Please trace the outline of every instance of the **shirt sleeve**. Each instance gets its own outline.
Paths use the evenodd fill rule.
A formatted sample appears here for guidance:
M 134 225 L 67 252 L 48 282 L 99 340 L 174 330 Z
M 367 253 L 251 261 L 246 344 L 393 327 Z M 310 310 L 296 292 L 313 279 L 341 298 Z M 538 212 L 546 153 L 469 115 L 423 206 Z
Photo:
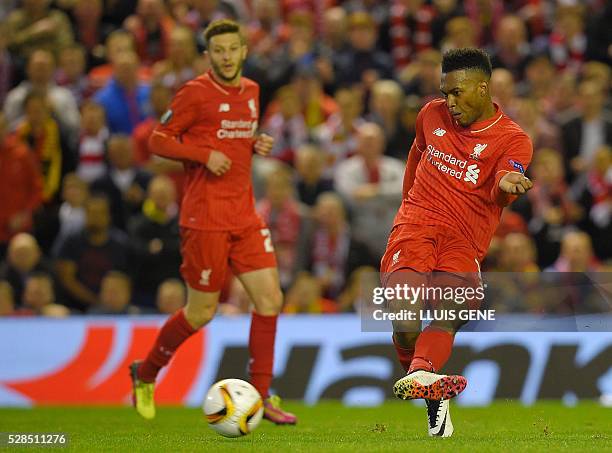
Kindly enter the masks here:
M 421 158 L 422 153 L 426 150 L 426 144 L 423 129 L 423 117 L 429 105 L 429 103 L 418 112 L 415 129 L 416 131 L 416 135 L 409 152 L 406 167 L 404 174 L 402 195 L 405 200 L 408 196 L 408 194 L 413 185 L 416 174 L 416 170 Z
M 154 130 L 149 139 L 149 145 L 152 152 L 162 157 L 178 160 L 189 160 L 206 165 L 212 149 L 183 143 L 180 140 L 181 135 L 191 127 L 197 120 L 203 108 L 201 101 L 200 91 L 202 88 L 197 85 L 188 83 L 179 90 L 168 109 L 161 118 L 160 123 Z
M 498 206 L 503 207 L 508 206 L 519 196 L 506 193 L 499 189 L 499 182 L 508 172 L 514 172 L 524 174 L 527 170 L 532 158 L 533 150 L 532 142 L 526 134 L 521 134 L 512 138 L 506 146 L 506 150 L 497 162 L 495 170 L 495 180 L 491 192 L 491 198 Z

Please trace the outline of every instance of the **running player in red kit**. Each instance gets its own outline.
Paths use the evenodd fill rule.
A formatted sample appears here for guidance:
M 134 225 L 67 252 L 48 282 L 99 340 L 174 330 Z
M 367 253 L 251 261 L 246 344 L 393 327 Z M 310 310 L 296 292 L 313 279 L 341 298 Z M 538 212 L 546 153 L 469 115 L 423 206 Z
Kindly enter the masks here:
M 244 286 L 254 305 L 249 340 L 250 361 L 249 366 L 250 381 L 264 398 L 264 417 L 277 424 L 296 424 L 296 416 L 280 409 L 278 397 L 268 395 L 272 374 L 277 318 L 282 306 L 282 296 L 270 232 L 255 210 L 251 176 L 252 154 L 269 155 L 274 139 L 265 135 L 257 135 L 259 112 L 259 85 L 241 75 L 243 63 L 247 54 L 245 40 L 238 24 L 227 19 L 210 23 L 204 34 L 212 70 L 183 85 L 150 138 L 150 145 L 154 153 L 164 157 L 183 161 L 186 174 L 185 193 L 180 212 L 182 267 L 181 273 L 188 286 L 187 305 L 168 319 L 159 332 L 156 342 L 144 361 L 133 363 L 130 368 L 133 384 L 134 404 L 139 414 L 148 420 L 155 416 L 154 383 L 160 369 L 166 365 L 181 344 L 214 317 L 228 265 Z
M 421 109 L 417 119 L 416 137 L 409 154 L 403 185 L 403 201 L 395 220 L 381 265 L 382 282 L 388 287 L 411 280 L 434 286 L 436 278 L 465 285 L 479 284 L 470 275 L 479 279 L 481 262 L 485 256 L 492 236 L 498 225 L 502 209 L 531 188 L 533 183 L 523 175 L 532 158 L 532 145 L 529 137 L 492 102 L 489 85 L 492 70 L 489 56 L 479 49 L 453 49 L 443 56 L 442 67 L 441 91 L 445 99 L 431 101 Z M 429 434 L 446 437 L 452 435 L 453 429 L 450 417 L 448 400 L 463 391 L 467 383 L 464 377 L 437 374 L 450 357 L 454 336 L 464 321 L 441 320 L 433 322 L 421 332 L 420 322 L 393 322 L 393 340 L 400 362 L 408 374 L 394 384 L 394 394 L 403 399 L 425 398 L 428 406 Z

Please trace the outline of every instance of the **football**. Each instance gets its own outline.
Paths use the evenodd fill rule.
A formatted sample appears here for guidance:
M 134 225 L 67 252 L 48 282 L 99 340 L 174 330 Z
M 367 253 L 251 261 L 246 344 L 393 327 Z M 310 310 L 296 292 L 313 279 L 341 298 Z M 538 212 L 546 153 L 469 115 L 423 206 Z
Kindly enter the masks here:
M 225 437 L 240 437 L 252 432 L 259 424 L 263 415 L 263 404 L 260 394 L 250 383 L 239 379 L 226 379 L 213 384 L 207 393 L 203 406 L 205 416 L 210 427 L 215 431 Z

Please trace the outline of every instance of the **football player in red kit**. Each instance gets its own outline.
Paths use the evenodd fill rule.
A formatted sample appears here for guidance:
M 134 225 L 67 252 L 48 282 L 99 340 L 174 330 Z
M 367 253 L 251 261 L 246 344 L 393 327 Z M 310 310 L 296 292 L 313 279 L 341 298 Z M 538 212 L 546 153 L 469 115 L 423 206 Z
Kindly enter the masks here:
M 480 284 L 480 262 L 484 258 L 504 207 L 533 186 L 524 173 L 532 158 L 532 145 L 528 136 L 492 101 L 489 87 L 491 64 L 488 55 L 479 49 L 452 49 L 443 56 L 441 86 L 444 99 L 434 100 L 425 105 L 418 114 L 415 139 L 410 150 L 403 183 L 403 202 L 395 219 L 381 267 L 382 282 L 388 287 L 400 284 L 439 286 L 475 286 Z M 450 356 L 455 333 L 465 321 L 448 319 L 435 321 L 421 331 L 420 321 L 398 321 L 393 323 L 393 340 L 398 357 L 407 374 L 394 384 L 394 394 L 403 399 L 425 398 L 428 406 L 429 434 L 447 437 L 453 433 L 448 400 L 463 391 L 467 383 L 464 377 L 438 374 Z
M 225 278 L 228 265 L 244 286 L 254 305 L 249 340 L 250 361 L 249 366 L 250 381 L 264 398 L 264 418 L 278 424 L 296 424 L 296 417 L 280 408 L 278 397 L 268 395 L 272 374 L 277 318 L 282 306 L 282 296 L 270 232 L 255 210 L 251 174 L 252 154 L 268 155 L 273 145 L 272 137 L 257 134 L 259 111 L 259 84 L 241 76 L 242 66 L 247 54 L 245 40 L 238 24 L 227 19 L 212 22 L 204 33 L 211 70 L 185 84 L 179 91 L 150 138 L 150 146 L 154 153 L 167 158 L 181 160 L 184 164 L 186 180 L 180 216 L 182 265 L 181 273 L 188 286 L 187 305 L 168 319 L 161 329 L 153 347 L 144 361 L 133 363 L 130 369 L 133 383 L 134 404 L 139 414 L 148 419 L 155 417 L 154 382 L 161 368 L 165 366 L 182 343 L 211 320 L 216 311 L 221 288 Z

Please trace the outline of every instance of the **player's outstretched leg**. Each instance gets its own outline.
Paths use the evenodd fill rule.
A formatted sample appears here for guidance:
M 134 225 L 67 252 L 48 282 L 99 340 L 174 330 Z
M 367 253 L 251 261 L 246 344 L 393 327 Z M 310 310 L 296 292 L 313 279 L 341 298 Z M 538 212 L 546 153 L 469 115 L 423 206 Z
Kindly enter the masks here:
M 155 417 L 154 387 L 156 378 L 159 372 L 170 360 L 181 344 L 211 320 L 216 310 L 219 292 L 207 292 L 197 291 L 188 286 L 188 304 L 169 318 L 161 328 L 154 345 L 144 361 L 135 361 L 129 367 L 133 390 L 132 394 L 133 404 L 139 414 L 146 419 L 151 419 Z
M 249 369 L 250 381 L 259 392 L 264 400 L 264 418 L 278 425 L 293 425 L 297 423 L 297 417 L 281 408 L 281 399 L 277 396 L 268 394 L 273 375 L 274 351 L 278 314 L 282 306 L 282 295 L 278 278 L 278 271 L 274 268 L 266 268 L 238 275 L 257 309 L 252 314 L 252 319 L 249 338 L 249 348 L 250 356 Z
M 446 437 L 452 436 L 454 429 L 451 419 L 450 412 L 450 400 L 444 400 L 436 401 L 434 400 L 426 400 L 428 420 L 428 432 L 429 436 Z

